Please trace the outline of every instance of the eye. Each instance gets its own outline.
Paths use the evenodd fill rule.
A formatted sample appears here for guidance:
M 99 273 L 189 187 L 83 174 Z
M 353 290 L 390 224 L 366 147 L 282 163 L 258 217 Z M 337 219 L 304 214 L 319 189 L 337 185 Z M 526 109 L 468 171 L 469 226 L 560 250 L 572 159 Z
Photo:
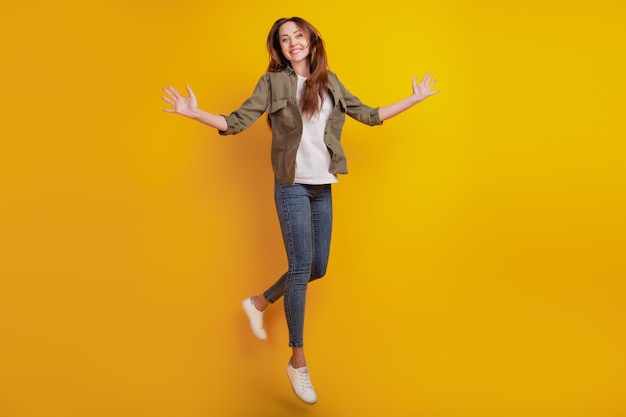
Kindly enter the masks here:
M 302 34 L 298 34 L 297 33 L 296 38 L 301 38 L 303 35 Z

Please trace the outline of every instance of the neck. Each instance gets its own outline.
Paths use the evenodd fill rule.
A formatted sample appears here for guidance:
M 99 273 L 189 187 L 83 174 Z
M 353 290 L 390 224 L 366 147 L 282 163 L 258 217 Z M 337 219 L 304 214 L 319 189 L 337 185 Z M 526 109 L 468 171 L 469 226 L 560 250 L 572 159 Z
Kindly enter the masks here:
M 308 60 L 303 60 L 305 61 L 295 62 L 297 63 L 292 63 L 292 67 L 296 74 L 301 76 L 304 77 L 309 77 L 310 74 Z

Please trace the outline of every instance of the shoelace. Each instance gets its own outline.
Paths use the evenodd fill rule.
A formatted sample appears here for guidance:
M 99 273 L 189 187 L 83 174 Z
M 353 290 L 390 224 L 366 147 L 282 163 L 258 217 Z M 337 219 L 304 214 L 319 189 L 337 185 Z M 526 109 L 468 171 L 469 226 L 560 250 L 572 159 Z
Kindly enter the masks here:
M 312 384 L 310 380 L 308 371 L 306 370 L 298 370 L 298 372 L 300 376 L 300 381 L 302 390 L 304 391 L 308 389 L 314 390 Z
M 263 316 L 263 312 L 260 312 L 260 315 L 257 316 L 256 324 L 259 329 L 264 330 L 264 323 Z
M 264 330 L 264 312 L 262 311 L 257 310 L 255 305 L 254 303 L 254 299 L 251 299 L 250 301 L 255 312 L 259 312 L 256 315 L 255 320 L 255 324 L 258 329 L 263 330 Z

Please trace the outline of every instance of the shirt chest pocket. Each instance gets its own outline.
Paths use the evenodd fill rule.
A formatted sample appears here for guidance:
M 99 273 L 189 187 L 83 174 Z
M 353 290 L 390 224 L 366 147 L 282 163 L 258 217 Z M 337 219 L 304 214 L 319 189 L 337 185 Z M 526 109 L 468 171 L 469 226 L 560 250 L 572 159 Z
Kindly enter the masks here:
M 276 99 L 270 105 L 268 111 L 269 118 L 272 129 L 282 133 L 289 133 L 297 129 L 299 125 L 300 116 L 299 111 L 296 112 L 297 108 L 294 108 L 293 104 L 290 104 L 288 99 Z

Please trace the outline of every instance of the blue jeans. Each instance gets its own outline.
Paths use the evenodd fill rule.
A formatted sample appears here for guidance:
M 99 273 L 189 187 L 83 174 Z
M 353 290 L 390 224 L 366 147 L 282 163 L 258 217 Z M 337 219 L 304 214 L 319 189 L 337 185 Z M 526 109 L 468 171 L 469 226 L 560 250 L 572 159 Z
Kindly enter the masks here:
M 275 201 L 280 225 L 288 259 L 288 270 L 263 295 L 271 304 L 284 295 L 284 305 L 289 334 L 289 346 L 293 348 L 303 347 L 303 334 L 306 292 L 308 283 L 325 275 L 329 256 L 332 225 L 332 203 L 331 184 L 311 185 L 295 184 L 290 186 L 275 182 Z

